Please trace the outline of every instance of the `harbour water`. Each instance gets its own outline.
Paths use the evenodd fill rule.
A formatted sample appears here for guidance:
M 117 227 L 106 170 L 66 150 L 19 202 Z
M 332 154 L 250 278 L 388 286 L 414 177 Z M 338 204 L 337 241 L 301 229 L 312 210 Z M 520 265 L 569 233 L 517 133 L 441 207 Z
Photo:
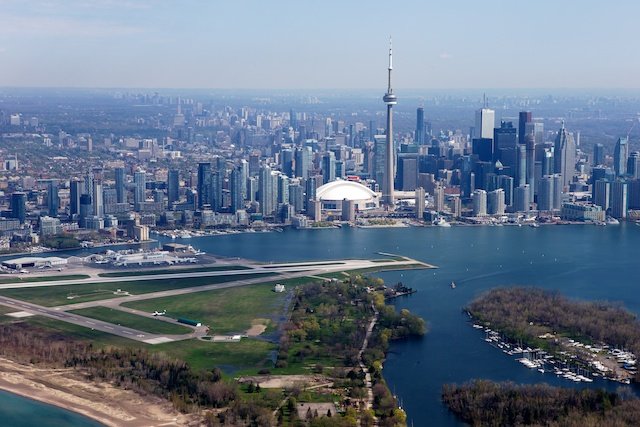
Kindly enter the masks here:
M 616 226 L 584 226 L 498 227 L 406 228 L 299 230 L 288 230 L 281 233 L 249 233 L 189 239 L 182 241 L 208 253 L 259 260 L 266 262 L 353 258 L 380 258 L 377 252 L 397 253 L 437 265 L 438 269 L 379 273 L 389 284 L 399 281 L 419 291 L 415 294 L 397 299 L 394 303 L 399 308 L 407 308 L 428 320 L 430 331 L 423 339 L 394 343 L 384 368 L 385 378 L 407 412 L 410 425 L 455 426 L 459 424 L 440 402 L 440 390 L 444 383 L 460 383 L 476 378 L 523 383 L 543 382 L 570 387 L 603 387 L 614 389 L 621 385 L 612 382 L 575 383 L 529 369 L 485 342 L 483 332 L 471 327 L 462 309 L 475 297 L 484 291 L 497 286 L 525 285 L 557 290 L 566 296 L 591 300 L 619 301 L 634 312 L 640 314 L 640 283 L 637 272 L 638 255 L 634 251 L 640 249 L 640 227 L 629 223 Z M 0 393 L 0 405 L 7 398 Z M 450 285 L 453 280 L 457 284 L 454 290 Z

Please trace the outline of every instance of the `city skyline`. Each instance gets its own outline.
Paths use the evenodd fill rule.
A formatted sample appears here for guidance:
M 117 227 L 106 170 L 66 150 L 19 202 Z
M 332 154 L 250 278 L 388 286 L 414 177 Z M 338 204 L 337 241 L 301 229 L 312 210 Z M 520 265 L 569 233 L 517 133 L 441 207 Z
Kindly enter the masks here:
M 384 65 L 384 44 L 390 33 L 394 36 L 400 73 L 394 76 L 396 89 L 421 88 L 638 88 L 635 77 L 640 69 L 640 61 L 630 54 L 634 18 L 640 6 L 627 0 L 608 5 L 593 1 L 582 2 L 578 10 L 568 2 L 559 5 L 548 1 L 538 2 L 535 9 L 496 0 L 480 3 L 464 2 L 464 7 L 408 2 L 380 13 L 380 2 L 370 2 L 365 5 L 331 2 L 312 4 L 284 1 L 277 5 L 252 2 L 241 4 L 182 2 L 178 4 L 166 2 L 110 0 L 52 2 L 3 0 L 0 4 L 0 58 L 4 64 L 0 76 L 4 86 L 192 88 L 247 89 L 368 89 L 379 87 L 379 71 Z

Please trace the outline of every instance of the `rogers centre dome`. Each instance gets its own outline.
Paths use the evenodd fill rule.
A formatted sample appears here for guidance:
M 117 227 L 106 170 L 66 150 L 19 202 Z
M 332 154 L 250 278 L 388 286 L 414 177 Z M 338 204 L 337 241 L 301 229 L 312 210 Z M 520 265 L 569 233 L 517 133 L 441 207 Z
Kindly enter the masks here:
M 378 208 L 379 206 L 379 199 L 377 194 L 369 188 L 357 182 L 341 180 L 336 180 L 323 185 L 316 190 L 316 197 L 322 204 L 322 210 L 336 210 L 340 211 L 342 207 L 342 203 L 345 199 L 354 202 L 356 211 L 361 211 Z

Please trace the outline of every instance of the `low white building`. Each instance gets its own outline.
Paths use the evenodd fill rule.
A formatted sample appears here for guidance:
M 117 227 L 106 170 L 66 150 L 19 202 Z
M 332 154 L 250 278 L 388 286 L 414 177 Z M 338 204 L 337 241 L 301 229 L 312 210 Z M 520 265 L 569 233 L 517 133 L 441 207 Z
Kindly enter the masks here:
M 49 267 L 65 265 L 69 262 L 66 258 L 54 257 L 23 257 L 4 261 L 2 263 L 3 266 L 14 269 L 21 269 L 29 267 L 34 267 L 38 268 L 43 267 Z

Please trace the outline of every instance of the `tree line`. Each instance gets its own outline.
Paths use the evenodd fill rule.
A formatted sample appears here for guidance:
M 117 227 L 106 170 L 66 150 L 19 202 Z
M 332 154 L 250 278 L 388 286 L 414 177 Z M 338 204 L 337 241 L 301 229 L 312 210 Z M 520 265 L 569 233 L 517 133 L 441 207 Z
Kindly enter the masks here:
M 640 400 L 626 391 L 610 392 L 603 390 L 553 387 L 546 384 L 518 385 L 509 382 L 499 383 L 483 380 L 477 380 L 461 385 L 444 385 L 442 391 L 442 400 L 449 409 L 464 422 L 474 426 L 561 426 L 572 427 L 595 426 L 637 426 L 640 419 Z

